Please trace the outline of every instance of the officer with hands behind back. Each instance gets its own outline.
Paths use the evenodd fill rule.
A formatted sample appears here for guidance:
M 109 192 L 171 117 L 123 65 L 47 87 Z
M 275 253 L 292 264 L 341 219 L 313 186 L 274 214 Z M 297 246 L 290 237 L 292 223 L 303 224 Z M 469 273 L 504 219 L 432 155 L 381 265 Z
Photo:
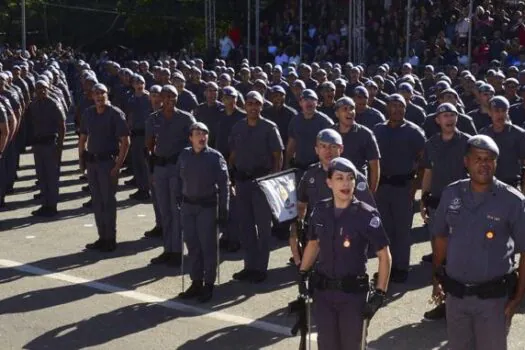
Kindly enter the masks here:
M 511 319 L 525 294 L 525 233 L 524 196 L 514 188 L 494 178 L 499 152 L 499 148 L 493 139 L 485 135 L 478 135 L 470 138 L 464 163 L 471 178 L 451 183 L 443 192 L 431 229 L 435 240 L 433 253 L 434 279 L 433 298 L 438 301 L 443 299 L 446 294 L 448 338 L 450 348 L 456 350 L 470 349 L 503 350 L 507 348 L 507 334 Z M 518 270 L 519 278 L 514 271 L 512 257 L 514 253 L 521 253 Z M 446 257 L 446 270 L 442 267 Z
M 299 292 L 303 295 L 307 293 L 305 279 L 317 260 L 316 270 L 311 275 L 310 285 L 314 287 L 314 313 L 317 320 L 318 336 L 318 346 L 320 350 L 352 350 L 360 348 L 364 320 L 371 318 L 384 302 L 392 261 L 389 249 L 389 241 L 382 225 L 378 210 L 356 199 L 354 195 L 357 171 L 353 164 L 345 158 L 335 158 L 330 163 L 326 182 L 332 193 L 332 197 L 317 203 L 309 220 L 308 241 L 300 268 Z M 366 300 L 369 289 L 368 276 L 366 272 L 367 252 L 369 243 L 376 248 L 379 261 L 379 268 L 376 288 Z

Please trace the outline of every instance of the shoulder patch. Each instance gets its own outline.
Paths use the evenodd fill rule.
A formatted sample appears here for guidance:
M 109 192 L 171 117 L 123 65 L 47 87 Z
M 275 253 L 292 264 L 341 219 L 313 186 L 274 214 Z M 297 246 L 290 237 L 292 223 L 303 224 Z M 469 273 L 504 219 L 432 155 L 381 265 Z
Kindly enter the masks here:
M 371 220 L 369 225 L 374 228 L 378 228 L 381 224 L 381 219 L 377 216 L 373 216 Z
M 357 190 L 362 191 L 366 190 L 367 186 L 368 185 L 364 182 L 361 182 L 356 185 Z

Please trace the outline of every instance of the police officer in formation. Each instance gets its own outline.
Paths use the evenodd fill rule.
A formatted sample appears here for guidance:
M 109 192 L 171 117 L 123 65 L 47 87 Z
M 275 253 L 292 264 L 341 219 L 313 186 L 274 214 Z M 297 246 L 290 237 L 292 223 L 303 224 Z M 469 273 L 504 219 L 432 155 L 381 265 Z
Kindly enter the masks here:
M 260 93 L 251 90 L 246 97 L 246 109 L 247 117 L 239 121 L 233 126 L 229 139 L 230 149 L 229 166 L 234 169 L 235 183 L 235 190 L 238 202 L 237 217 L 242 234 L 239 238 L 244 249 L 244 268 L 240 271 L 233 274 L 233 278 L 240 281 L 249 281 L 253 283 L 260 283 L 266 279 L 270 252 L 271 212 L 263 193 L 254 182 L 255 179 L 281 171 L 283 164 L 283 154 L 284 146 L 276 125 L 261 116 L 264 100 Z
M 9 123 L 8 114 L 5 108 L 0 103 L 0 202 L 3 203 L 7 188 L 6 189 L 7 181 L 5 161 L 5 153 L 7 146 L 10 141 L 10 136 L 12 132 L 10 128 Z
M 149 154 L 153 159 L 154 168 L 153 175 L 153 183 L 161 216 L 164 245 L 164 252 L 151 260 L 151 264 L 167 264 L 171 266 L 180 266 L 182 257 L 182 250 L 180 216 L 180 203 L 176 195 L 176 163 L 181 152 L 189 143 L 188 135 L 190 127 L 195 121 L 194 117 L 190 114 L 176 108 L 178 93 L 177 89 L 171 85 L 164 85 L 161 92 L 162 100 L 162 108 L 151 115 L 146 121 L 146 144 Z
M 218 259 L 217 252 L 218 237 L 216 227 L 219 224 L 223 226 L 228 222 L 229 190 L 229 177 L 227 164 L 222 154 L 208 146 L 208 140 L 209 130 L 205 124 L 198 122 L 190 127 L 190 139 L 191 147 L 186 148 L 182 151 L 176 164 L 175 187 L 177 200 L 182 203 L 181 212 L 182 228 L 191 264 L 190 275 L 192 282 L 191 286 L 179 296 L 186 299 L 197 297 L 200 302 L 207 302 L 212 298 L 213 288 L 216 277 L 216 272 Z
M 421 163 L 424 170 L 421 189 L 422 192 L 420 206 L 421 214 L 423 221 L 429 225 L 433 225 L 433 218 L 440 201 L 441 193 L 447 185 L 458 180 L 466 178 L 466 172 L 463 161 L 463 157 L 467 148 L 467 143 L 470 136 L 457 129 L 457 123 L 459 114 L 455 106 L 449 103 L 443 103 L 437 108 L 436 115 L 436 122 L 440 128 L 441 132 L 431 137 L 425 144 L 423 158 Z M 442 319 L 445 315 L 446 309 L 444 304 L 439 304 L 432 310 L 425 312 L 424 317 L 429 320 Z M 432 262 L 432 253 L 421 257 L 424 262 Z
M 32 215 L 50 217 L 57 215 L 57 206 L 59 198 L 60 159 L 65 135 L 65 123 L 66 117 L 64 111 L 56 101 L 49 97 L 49 83 L 43 80 L 36 81 L 36 96 L 30 104 L 25 117 L 32 131 L 31 141 L 34 157 L 36 173 L 41 196 L 42 207 L 32 212 Z
M 335 350 L 360 349 L 363 323 L 365 319 L 370 319 L 383 304 L 388 286 L 392 260 L 389 249 L 389 241 L 381 222 L 380 214 L 375 208 L 356 199 L 354 194 L 358 172 L 351 162 L 344 158 L 335 158 L 329 164 L 327 171 L 327 184 L 331 191 L 330 197 L 316 204 L 309 219 L 308 232 L 308 241 L 300 267 L 299 289 L 301 294 L 307 294 L 305 279 L 311 269 L 315 269 L 310 278 L 310 283 L 313 287 L 314 313 L 317 323 L 319 350 Z M 374 290 L 367 300 L 369 289 L 369 278 L 366 272 L 367 252 L 369 243 L 375 249 L 379 262 L 378 275 Z
M 470 177 L 453 183 L 445 188 L 431 226 L 431 231 L 434 238 L 433 260 L 434 278 L 433 299 L 440 300 L 446 297 L 447 310 L 446 314 L 449 345 L 451 349 L 507 349 L 506 339 L 512 318 L 525 294 L 525 254 L 525 233 L 524 196 L 517 189 L 502 182 L 495 177 L 500 150 L 492 138 L 486 135 L 478 135 L 470 138 L 464 159 L 464 163 Z M 517 276 L 511 259 L 515 253 L 521 253 Z
M 387 105 L 388 111 L 387 115 L 388 120 L 375 126 L 374 130 L 381 155 L 380 165 L 381 175 L 376 196 L 377 206 L 381 214 L 385 229 L 391 242 L 393 264 L 392 268 L 392 282 L 404 283 L 408 276 L 411 240 L 410 235 L 413 215 L 412 210 L 412 190 L 413 182 L 419 170 L 419 162 L 422 156 L 425 142 L 425 137 L 422 129 L 415 124 L 405 119 L 406 105 L 405 99 L 400 94 L 391 94 Z
M 116 214 L 117 210 L 116 193 L 120 168 L 123 164 L 129 148 L 129 131 L 124 112 L 120 109 L 110 104 L 108 96 L 108 90 L 105 85 L 98 83 L 93 88 L 93 92 L 95 105 L 85 110 L 81 120 L 79 141 L 78 148 L 81 172 L 86 169 L 93 204 L 93 208 L 99 239 L 93 243 L 87 244 L 85 248 L 98 250 L 105 252 L 113 252 L 116 248 Z

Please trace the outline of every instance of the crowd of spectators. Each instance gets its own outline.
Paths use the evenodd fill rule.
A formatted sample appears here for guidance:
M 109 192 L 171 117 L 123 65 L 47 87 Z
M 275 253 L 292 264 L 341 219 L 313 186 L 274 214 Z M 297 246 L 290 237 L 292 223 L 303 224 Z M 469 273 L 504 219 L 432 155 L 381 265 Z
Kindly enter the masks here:
M 285 66 L 291 62 L 331 61 L 343 64 L 348 61 L 348 0 L 303 0 L 303 58 L 299 57 L 299 0 L 287 0 L 281 3 L 282 10 L 272 12 L 261 20 L 260 29 L 260 62 L 270 61 Z M 469 0 L 412 0 L 409 51 L 408 61 L 416 68 L 430 64 L 438 68 L 453 65 L 460 67 L 468 65 Z M 525 3 L 514 0 L 475 0 L 473 4 L 472 27 L 472 43 L 471 62 L 478 65 L 483 69 L 494 59 L 501 61 L 502 66 L 525 66 Z M 393 67 L 398 67 L 407 61 L 406 52 L 406 40 L 407 0 L 398 1 L 388 0 L 365 0 L 365 28 L 366 48 L 364 55 L 367 65 L 386 63 Z M 234 46 L 225 54 L 237 52 Z M 252 39 L 252 58 L 255 52 Z

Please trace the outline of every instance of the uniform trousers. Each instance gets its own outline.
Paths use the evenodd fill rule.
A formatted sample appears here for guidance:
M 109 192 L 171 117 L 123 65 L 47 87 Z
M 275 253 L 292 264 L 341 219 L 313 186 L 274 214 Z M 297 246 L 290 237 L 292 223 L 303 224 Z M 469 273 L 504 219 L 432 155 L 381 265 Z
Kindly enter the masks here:
M 507 350 L 507 335 L 508 331 L 504 311 L 508 298 L 482 299 L 475 296 L 469 296 L 462 298 L 457 298 L 447 293 L 446 305 L 447 321 L 448 343 L 451 350 Z
M 320 290 L 316 289 L 314 293 L 314 312 L 318 333 L 318 350 L 359 350 L 361 341 L 363 322 L 362 312 L 366 301 L 366 293 L 353 294 L 340 291 L 326 290 Z
M 180 204 L 176 195 L 176 168 L 175 164 L 168 164 L 165 166 L 155 166 L 154 173 L 154 183 L 157 201 L 161 216 L 163 233 L 164 249 L 166 253 L 182 253 L 182 248 L 181 235 Z
M 236 181 L 237 201 L 237 218 L 240 228 L 240 243 L 244 250 L 244 268 L 247 270 L 254 270 L 263 272 L 267 272 L 270 252 L 269 244 L 271 235 L 271 225 L 272 217 L 270 208 L 263 193 L 254 181 Z
M 38 184 L 41 194 L 41 205 L 47 207 L 56 208 L 59 198 L 59 186 L 60 168 L 59 151 L 57 145 L 53 143 L 48 144 L 37 144 L 32 147 L 34 156 L 36 175 L 38 180 Z
M 131 144 L 130 148 L 131 154 L 131 163 L 137 186 L 139 190 L 144 191 L 149 191 L 148 170 L 145 153 L 145 136 L 133 136 L 131 140 Z
M 115 160 L 104 160 L 106 161 L 86 162 L 87 175 L 92 201 L 92 206 L 99 236 L 101 240 L 116 241 L 116 217 L 117 207 L 116 194 L 118 182 L 118 177 L 111 177 L 111 170 L 115 165 Z
M 187 247 L 190 264 L 190 277 L 192 281 L 203 281 L 208 284 L 214 284 L 216 278 L 217 258 L 217 224 L 216 226 L 217 211 L 217 207 L 206 207 L 199 205 L 183 203 L 181 208 L 182 230 Z
M 379 185 L 376 195 L 377 208 L 381 216 L 384 228 L 389 238 L 392 257 L 392 267 L 401 270 L 408 270 L 410 257 L 411 239 L 410 235 L 413 217 L 413 210 L 410 184 L 402 187 L 398 187 L 387 184 Z

